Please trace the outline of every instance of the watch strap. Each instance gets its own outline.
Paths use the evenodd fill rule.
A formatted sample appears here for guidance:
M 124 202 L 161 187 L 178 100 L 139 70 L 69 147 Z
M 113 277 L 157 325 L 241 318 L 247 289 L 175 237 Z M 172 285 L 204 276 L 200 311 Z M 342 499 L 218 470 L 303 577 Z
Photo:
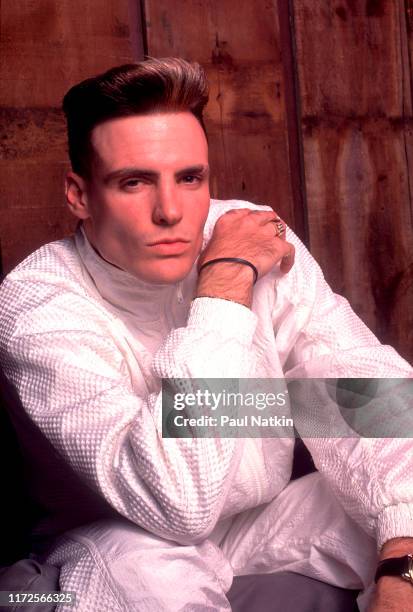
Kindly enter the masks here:
M 375 576 L 375 583 L 383 576 L 395 576 L 400 577 L 413 583 L 413 555 L 409 554 L 401 557 L 385 559 L 379 563 Z

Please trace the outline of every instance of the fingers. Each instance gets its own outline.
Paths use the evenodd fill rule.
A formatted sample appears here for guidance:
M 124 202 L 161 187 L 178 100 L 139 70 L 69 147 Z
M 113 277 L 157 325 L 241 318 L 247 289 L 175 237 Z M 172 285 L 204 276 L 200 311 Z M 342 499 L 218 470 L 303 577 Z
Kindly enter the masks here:
M 256 216 L 262 226 L 270 222 L 280 222 L 281 220 L 278 214 L 274 211 L 261 211 L 253 210 L 249 212 L 252 214 L 250 215 Z
M 288 251 L 282 258 L 280 262 L 280 268 L 281 272 L 286 273 L 290 271 L 294 264 L 295 254 L 295 248 L 291 243 L 285 242 L 285 246 L 288 247 Z
M 259 227 L 263 227 L 270 223 L 274 224 L 271 229 L 274 233 L 275 236 L 285 237 L 286 225 L 275 211 L 252 210 L 243 208 L 245 209 L 233 209 L 224 213 L 221 218 L 225 224 L 224 216 L 228 221 L 231 216 L 234 222 L 236 217 L 236 219 L 245 223 L 251 222 Z
M 260 210 L 245 208 L 240 208 L 238 209 L 232 209 L 224 213 L 220 218 L 227 216 L 227 215 L 243 217 L 251 215 L 251 218 L 255 218 L 259 223 L 263 225 L 271 221 L 282 221 L 278 215 L 275 211 Z
M 286 224 L 278 217 L 273 219 L 272 219 L 267 223 L 273 225 L 272 230 L 274 237 L 278 237 L 281 238 L 285 240 L 286 238 L 285 234 L 286 232 Z
M 271 242 L 273 251 L 277 258 L 277 262 L 279 262 L 281 272 L 287 273 L 293 268 L 295 257 L 295 246 L 286 240 L 286 224 L 275 213 L 270 213 L 270 218 L 267 218 L 264 224 L 268 227 Z

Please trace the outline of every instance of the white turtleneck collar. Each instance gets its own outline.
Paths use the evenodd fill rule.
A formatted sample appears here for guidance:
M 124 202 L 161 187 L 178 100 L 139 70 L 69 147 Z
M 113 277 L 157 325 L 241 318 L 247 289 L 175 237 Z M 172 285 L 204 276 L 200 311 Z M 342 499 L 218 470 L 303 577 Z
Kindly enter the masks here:
M 122 319 L 129 329 L 140 337 L 145 336 L 149 342 L 142 339 L 148 348 L 155 349 L 163 336 L 173 328 L 185 325 L 190 304 L 194 295 L 197 278 L 197 273 L 195 263 L 186 279 L 178 283 L 172 284 L 148 283 L 117 267 L 103 259 L 91 245 L 82 226 L 78 225 L 75 235 L 75 244 L 83 263 L 95 285 L 98 292 L 109 306 L 110 310 Z

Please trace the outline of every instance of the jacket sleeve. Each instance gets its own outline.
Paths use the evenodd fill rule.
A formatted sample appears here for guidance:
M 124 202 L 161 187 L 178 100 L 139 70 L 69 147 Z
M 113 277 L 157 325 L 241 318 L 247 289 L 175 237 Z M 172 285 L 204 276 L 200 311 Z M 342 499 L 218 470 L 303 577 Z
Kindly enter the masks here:
M 156 391 L 141 397 L 134 391 L 118 333 L 112 329 L 113 319 L 84 296 L 58 290 L 55 295 L 43 297 L 34 309 L 27 309 L 16 321 L 4 314 L 0 319 L 0 359 L 6 375 L 17 390 L 26 412 L 71 467 L 96 490 L 121 514 L 150 532 L 181 543 L 195 542 L 206 537 L 216 524 L 240 459 L 243 442 L 232 439 L 162 439 L 162 426 L 160 382 Z M 192 302 L 186 327 L 173 330 L 155 356 L 153 366 L 156 377 L 232 377 L 246 375 L 250 368 L 250 349 L 257 318 L 248 308 L 223 300 L 200 298 Z M 18 292 L 15 283 L 6 280 L 2 289 L 2 304 L 11 303 Z
M 387 403 L 381 414 L 374 412 L 378 402 L 359 408 L 359 414 L 351 415 L 362 423 L 361 429 L 351 430 L 342 437 L 337 433 L 344 430 L 342 415 L 335 402 L 320 393 L 321 384 L 317 388 L 318 397 L 303 404 L 294 419 L 295 425 L 310 451 L 319 471 L 323 473 L 349 514 L 376 539 L 379 547 L 386 541 L 395 537 L 413 537 L 413 438 L 413 369 L 391 347 L 382 345 L 351 309 L 346 299 L 333 293 L 317 264 L 302 244 L 295 238 L 297 257 L 288 291 L 294 295 L 292 306 L 296 313 L 296 324 L 291 326 L 291 320 L 280 312 L 274 322 L 278 330 L 280 353 L 284 355 L 286 378 L 327 379 L 352 378 L 380 379 L 379 387 L 400 389 L 396 384 L 393 388 L 390 379 L 406 379 L 402 386 L 403 392 L 387 398 Z M 323 435 L 323 426 L 330 435 Z M 311 418 L 314 426 L 308 427 Z M 383 417 L 384 425 L 379 424 Z

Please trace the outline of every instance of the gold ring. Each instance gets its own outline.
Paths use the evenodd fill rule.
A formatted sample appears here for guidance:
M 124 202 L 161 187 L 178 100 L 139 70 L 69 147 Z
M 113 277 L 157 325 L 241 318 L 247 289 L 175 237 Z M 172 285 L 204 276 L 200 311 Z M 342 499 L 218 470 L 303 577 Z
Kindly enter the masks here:
M 284 225 L 281 220 L 279 218 L 271 222 L 275 223 L 276 231 L 275 237 L 279 237 L 283 235 L 285 231 L 285 229 Z

